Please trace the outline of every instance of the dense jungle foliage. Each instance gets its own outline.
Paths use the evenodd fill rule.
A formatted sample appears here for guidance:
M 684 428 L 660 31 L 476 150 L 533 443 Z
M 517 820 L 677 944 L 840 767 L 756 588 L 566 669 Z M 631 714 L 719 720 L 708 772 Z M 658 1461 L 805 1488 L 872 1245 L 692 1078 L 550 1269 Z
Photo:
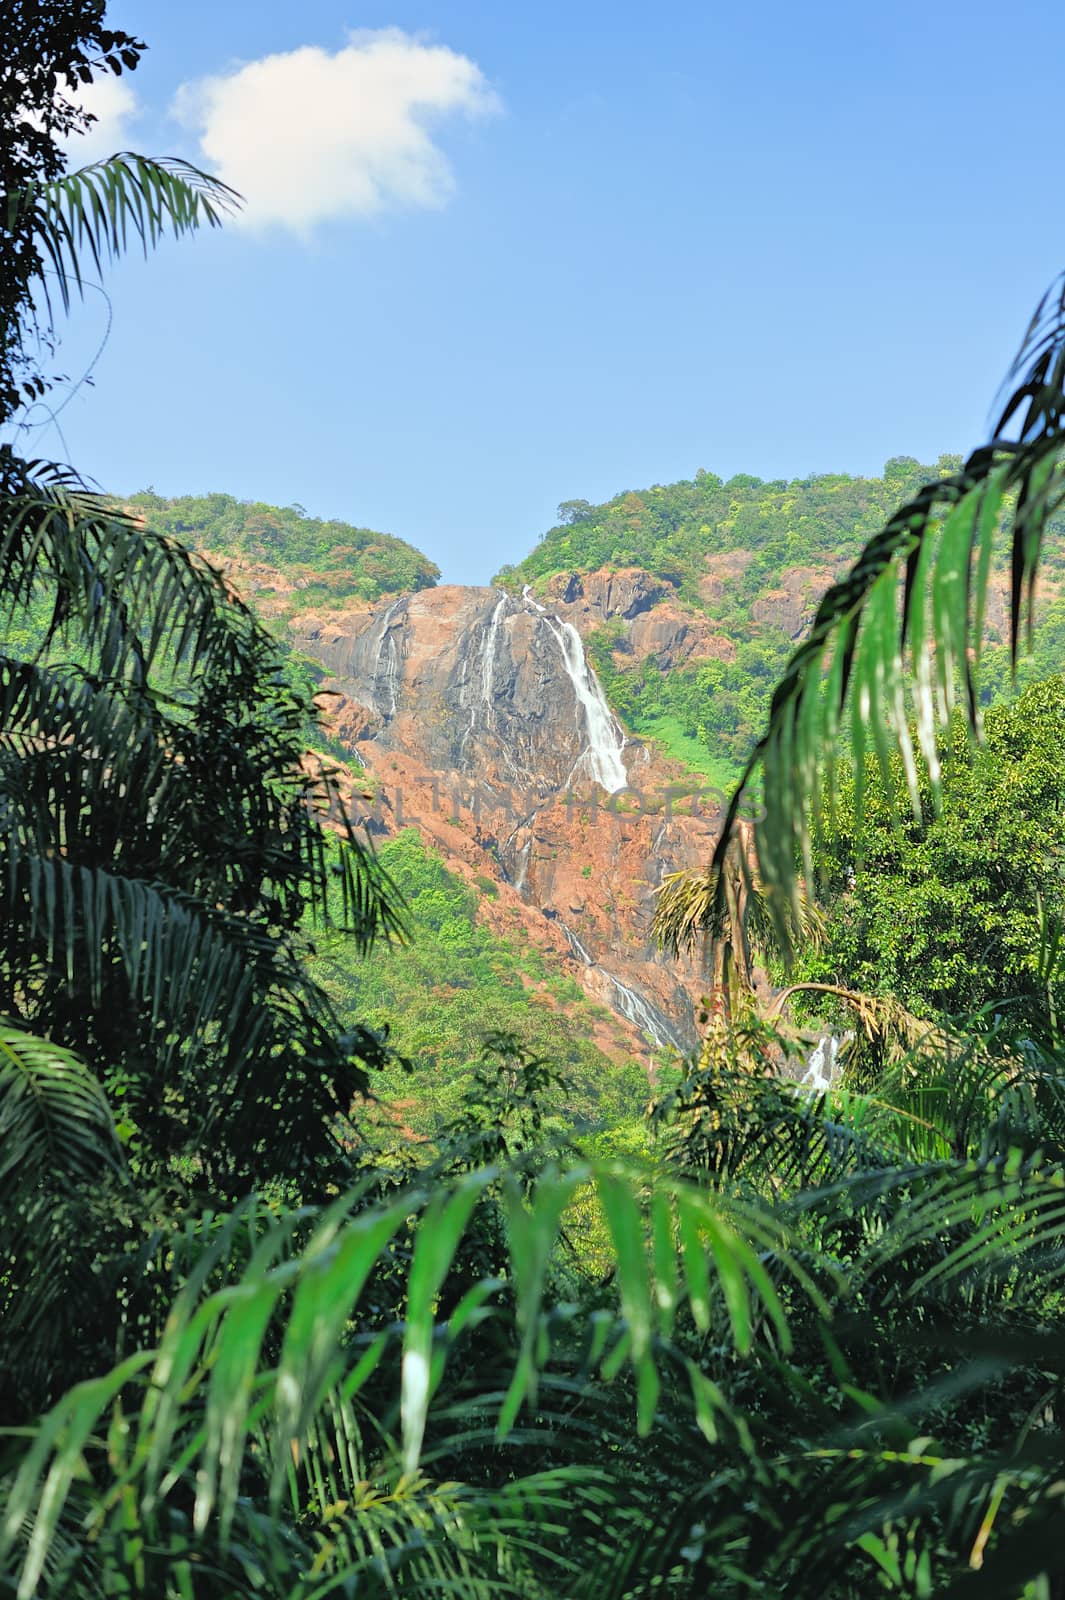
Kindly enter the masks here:
M 802 952 L 795 975 L 896 998 L 920 1017 L 959 1016 L 998 1006 L 1019 1025 L 1033 1026 L 1045 1037 L 1061 1009 L 1060 974 L 1046 972 L 1047 939 L 1065 925 L 1065 742 L 1065 681 L 1058 676 L 1030 686 L 1017 700 L 991 708 L 985 718 L 985 743 L 974 754 L 961 716 L 956 717 L 942 746 L 942 803 L 935 809 L 927 782 L 923 785 L 921 818 L 915 818 L 905 792 L 901 764 L 895 761 L 895 790 L 877 784 L 869 771 L 860 825 L 853 780 L 843 784 L 832 815 L 826 816 L 819 860 L 819 899 L 827 914 L 820 937 Z
M 745 779 L 761 778 L 765 818 L 750 836 L 736 795 L 711 864 L 663 894 L 662 937 L 710 934 L 717 982 L 700 1054 L 661 1085 L 639 1147 L 623 1159 L 558 1116 L 582 1062 L 539 1055 L 539 1038 L 493 1033 L 426 1142 L 404 1127 L 384 1150 L 368 1097 L 396 1066 L 385 1030 L 341 1014 L 314 970 L 337 966 L 341 929 L 357 952 L 419 932 L 431 966 L 513 980 L 512 956 L 475 926 L 461 888 L 406 837 L 383 863 L 356 834 L 326 835 L 331 781 L 305 757 L 308 708 L 273 638 L 186 545 L 85 490 L 73 472 L 0 448 L 0 798 L 0 1593 L 21 1600 L 326 1600 L 336 1596 L 628 1600 L 752 1597 L 1058 1600 L 1065 1592 L 1062 1274 L 1065 1269 L 1065 1059 L 1056 1006 L 1065 949 L 1054 893 L 1060 681 L 1032 688 L 1016 715 L 987 714 L 987 754 L 964 766 L 980 713 L 978 666 L 990 572 L 1005 562 L 1014 580 L 1004 635 L 1017 640 L 1046 530 L 1064 497 L 1065 286 L 1042 304 L 1011 380 L 1013 397 L 990 444 L 902 503 L 820 604 L 808 640 L 789 658 Z M 194 168 L 129 156 L 67 174 L 54 136 L 75 114 L 69 93 L 87 74 L 136 66 L 140 42 L 104 30 L 99 0 L 15 3 L 3 47 L 37 117 L 26 140 L 20 96 L 1 97 L 0 279 L 0 425 L 49 383 L 24 326 L 46 254 L 73 285 L 78 260 L 219 221 L 236 198 Z M 824 837 L 846 924 L 851 870 L 903 905 L 908 858 L 880 807 L 902 777 L 924 878 L 966 886 L 965 917 L 992 918 L 986 875 L 1022 921 L 1036 888 L 1043 908 L 1016 940 L 967 950 L 981 985 L 1022 991 L 998 1016 L 917 1017 L 893 995 L 836 994 L 855 1019 L 839 1082 L 805 1094 L 778 1071 L 802 1032 L 745 986 L 745 956 L 818 939 L 813 868 Z M 824 822 L 841 814 L 872 836 L 865 868 Z M 353 1002 L 371 1009 L 386 980 L 371 967 Z M 406 1007 L 415 978 L 400 968 L 391 993 Z M 968 944 L 972 925 L 951 912 L 948 931 Z M 906 976 L 889 946 L 884 986 Z M 927 926 L 938 905 L 928 892 L 914 907 Z

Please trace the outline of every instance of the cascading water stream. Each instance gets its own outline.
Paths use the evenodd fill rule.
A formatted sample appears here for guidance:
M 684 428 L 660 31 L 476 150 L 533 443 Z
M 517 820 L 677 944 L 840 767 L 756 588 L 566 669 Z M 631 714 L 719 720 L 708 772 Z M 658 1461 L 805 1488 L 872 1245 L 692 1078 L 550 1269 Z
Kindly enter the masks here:
M 516 856 L 517 870 L 512 880 L 514 889 L 520 894 L 524 892 L 532 846 L 532 839 L 531 834 L 523 846 L 519 849 Z
M 583 711 L 588 744 L 572 769 L 567 783 L 571 783 L 582 766 L 593 781 L 611 794 L 627 788 L 628 777 L 622 756 L 624 738 L 619 725 L 608 705 L 599 682 L 586 658 L 582 640 L 574 625 L 547 615 L 546 625 L 559 645 L 565 667 L 574 689 L 577 701 Z
M 834 1035 L 827 1035 L 819 1040 L 811 1052 L 807 1060 L 805 1073 L 799 1081 L 799 1086 L 816 1094 L 824 1094 L 832 1087 L 836 1076 L 836 1064 L 841 1042 L 840 1038 Z
M 480 648 L 480 669 L 479 696 L 475 696 L 473 690 L 473 664 L 468 668 L 460 693 L 460 701 L 468 710 L 468 721 L 460 746 L 461 755 L 475 729 L 479 713 L 483 711 L 486 725 L 490 716 L 493 700 L 494 664 L 501 621 L 510 596 L 504 593 L 494 607 L 490 620 L 482 632 Z
M 596 965 L 587 949 L 579 938 L 567 924 L 560 922 L 559 924 L 573 954 L 585 966 L 592 967 Z
M 580 634 L 572 624 L 548 613 L 545 607 L 532 597 L 529 585 L 522 589 L 522 602 L 544 618 L 545 624 L 559 646 L 564 666 L 572 684 L 577 702 L 584 714 L 587 745 L 574 765 L 567 780 L 570 785 L 583 767 L 591 779 L 611 795 L 628 787 L 628 776 L 622 756 L 625 740 L 621 727 L 608 705 L 597 677 L 586 656 Z
M 395 641 L 390 632 L 392 618 L 402 603 L 404 597 L 399 597 L 389 606 L 383 616 L 378 637 L 373 673 L 372 688 L 374 704 L 390 718 L 395 718 L 397 711 L 398 655 Z M 388 695 L 388 708 L 385 712 L 379 701 L 379 691 L 383 658 L 385 665 L 385 685 Z
M 618 998 L 618 1007 L 627 1018 L 652 1038 L 656 1046 L 682 1050 L 680 1042 L 662 1016 L 640 995 L 601 967 L 599 969 L 614 988 Z
M 482 655 L 482 671 L 481 698 L 485 708 L 490 708 L 492 703 L 494 662 L 501 619 L 510 596 L 503 594 L 493 611 L 487 633 Z
M 565 922 L 560 921 L 559 925 L 574 956 L 585 966 L 601 973 L 615 992 L 619 1009 L 625 1017 L 653 1040 L 657 1047 L 682 1050 L 681 1043 L 662 1015 L 640 995 L 596 962 L 581 940 Z

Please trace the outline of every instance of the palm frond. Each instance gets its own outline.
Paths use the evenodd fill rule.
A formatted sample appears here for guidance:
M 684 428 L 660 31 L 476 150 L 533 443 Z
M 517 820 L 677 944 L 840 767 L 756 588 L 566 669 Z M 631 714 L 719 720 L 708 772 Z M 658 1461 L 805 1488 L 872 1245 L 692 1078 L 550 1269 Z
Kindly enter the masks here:
M 34 183 L 0 198 L 5 207 L 5 227 L 10 234 L 29 234 L 53 270 L 64 309 L 69 308 L 72 286 L 82 291 L 84 265 L 89 262 L 97 274 L 106 262 L 124 253 L 131 242 L 139 243 L 147 254 L 170 231 L 176 238 L 202 225 L 217 226 L 241 204 L 234 190 L 187 162 L 170 158 L 155 159 L 126 151 L 51 181 Z M 42 279 L 42 288 L 48 293 L 48 279 Z
M 821 815 L 832 811 L 840 759 L 849 761 L 855 774 L 859 816 L 868 757 L 894 792 L 896 761 L 911 805 L 920 817 L 922 768 L 937 804 L 940 784 L 938 736 L 959 703 L 974 733 L 979 731 L 978 673 L 990 574 L 997 559 L 1008 560 L 1011 574 L 1009 632 L 1014 659 L 1030 623 L 1045 526 L 1065 500 L 1065 289 L 1060 284 L 1044 298 L 1010 373 L 1013 389 L 986 444 L 974 451 L 960 470 L 926 485 L 868 542 L 846 576 L 825 593 L 808 635 L 792 656 L 773 696 L 767 728 L 754 750 L 730 804 L 710 868 L 701 913 L 707 926 L 720 914 L 747 790 L 759 771 L 764 814 L 755 831 L 758 876 L 769 894 L 779 941 L 787 950 L 802 912 L 798 884 L 811 885 L 813 845 Z M 670 940 L 686 927 L 668 903 L 659 927 Z
M 772 896 L 761 876 L 753 825 L 742 818 L 721 861 L 716 858 L 703 870 L 686 870 L 668 875 L 659 888 L 653 926 L 656 941 L 673 954 L 702 942 L 709 957 L 708 985 L 714 1003 L 728 1019 L 748 1007 L 756 989 L 756 966 L 782 952 Z M 805 945 L 815 947 L 823 937 L 824 916 L 804 884 L 796 885 L 794 905 L 798 933 Z
M 905 1148 L 885 1118 L 870 1116 L 860 1100 L 847 1095 L 810 1094 L 772 1071 L 756 1073 L 735 1060 L 705 1059 L 653 1107 L 653 1117 L 669 1163 L 693 1178 L 703 1178 L 719 1188 L 739 1185 L 782 1202 L 794 1191 L 814 1190 L 856 1174 L 880 1173 L 895 1166 Z
M 96 1075 L 77 1055 L 51 1040 L 34 1036 L 13 1022 L 0 1018 L 0 1322 L 4 1327 L 3 1403 L 11 1403 L 11 1391 L 27 1396 L 46 1380 L 67 1333 L 67 1312 L 76 1305 L 83 1310 L 93 1298 L 90 1236 L 95 1225 L 94 1204 L 108 1189 L 125 1190 L 128 1178 L 112 1109 Z
M 1019 1149 L 966 1163 L 944 1163 L 940 1169 L 929 1168 L 926 1180 L 911 1184 L 909 1198 L 879 1243 L 877 1271 L 905 1256 L 923 1257 L 924 1263 L 907 1291 L 912 1297 L 955 1284 L 966 1292 L 1009 1280 L 1017 1297 L 1030 1290 L 1045 1297 L 1065 1272 L 1065 1173 L 1046 1163 L 1038 1152 L 1028 1156 Z
M 59 1190 L 97 1178 L 103 1170 L 122 1171 L 122 1160 L 111 1109 L 96 1076 L 73 1052 L 0 1019 L 0 1214 L 9 1219 L 13 1209 L 45 1180 Z
M 7 839 L 13 847 L 90 863 L 111 862 L 172 881 L 224 907 L 239 905 L 252 869 L 280 880 L 302 865 L 312 906 L 326 924 L 338 918 L 365 953 L 378 935 L 402 939 L 401 896 L 376 856 L 370 839 L 361 837 L 336 801 L 330 768 L 311 757 L 285 773 L 285 728 L 277 741 L 277 783 L 263 782 L 264 720 L 250 721 L 240 704 L 224 708 L 229 737 L 221 742 L 190 719 L 188 701 L 168 709 L 164 698 L 117 679 L 99 680 L 82 671 L 56 669 L 0 656 L 0 788 Z M 320 827 L 306 825 L 306 810 L 315 821 L 329 821 L 338 841 L 331 850 Z M 256 842 L 278 840 L 273 860 Z M 324 890 L 332 879 L 340 892 L 331 898 Z M 300 745 L 289 739 L 292 760 Z
M 329 1208 L 300 1256 L 277 1262 L 275 1239 L 265 1238 L 239 1280 L 201 1298 L 193 1285 L 179 1296 L 158 1350 L 131 1356 L 112 1372 L 74 1388 L 26 1437 L 21 1460 L 9 1483 L 0 1539 L 0 1564 L 21 1600 L 33 1595 L 62 1521 L 64 1504 L 81 1475 L 104 1458 L 109 1417 L 120 1393 L 140 1389 L 139 1409 L 122 1424 L 126 1491 L 100 1514 L 118 1518 L 127 1539 L 134 1524 L 149 1532 L 173 1495 L 194 1484 L 193 1529 L 198 1537 L 225 1538 L 237 1511 L 250 1454 L 272 1482 L 272 1505 L 281 1507 L 293 1461 L 318 1423 L 333 1417 L 336 1394 L 351 1402 L 381 1366 L 393 1341 L 388 1328 L 351 1349 L 349 1327 L 380 1261 L 413 1214 L 421 1219 L 410 1269 L 400 1355 L 400 1409 L 405 1469 L 416 1473 L 428 1413 L 443 1375 L 445 1351 L 498 1300 L 500 1283 L 474 1284 L 438 1327 L 438 1294 L 462 1235 L 498 1173 L 486 1168 L 435 1194 L 411 1192 L 361 1210 L 349 1196 Z M 657 1351 L 683 1309 L 705 1330 L 720 1301 L 734 1350 L 750 1351 L 761 1318 L 783 1349 L 789 1337 L 780 1300 L 762 1259 L 765 1248 L 781 1251 L 780 1228 L 755 1213 L 727 1209 L 685 1183 L 658 1180 L 648 1215 L 644 1173 L 611 1163 L 587 1163 L 566 1172 L 542 1174 L 530 1199 L 515 1178 L 509 1185 L 510 1265 L 519 1339 L 514 1372 L 498 1412 L 497 1433 L 505 1438 L 523 1403 L 534 1403 L 538 1373 L 548 1360 L 550 1321 L 543 1310 L 549 1265 L 565 1209 L 590 1184 L 603 1210 L 617 1256 L 616 1309 L 597 1324 L 593 1361 L 608 1377 L 632 1371 L 640 1432 L 649 1432 L 659 1393 Z M 276 1365 L 264 1361 L 268 1331 L 280 1323 L 281 1343 Z
M 184 1150 L 231 1195 L 255 1184 L 266 1162 L 278 1162 L 313 1186 L 316 1149 L 337 1151 L 351 1133 L 346 1121 L 354 1100 L 369 1089 L 365 1065 L 379 1066 L 388 1055 L 382 1039 L 368 1030 L 344 1028 L 324 993 L 312 982 L 297 945 L 289 945 L 247 918 L 211 907 L 170 887 L 19 850 L 7 840 L 0 896 L 8 922 L 23 929 L 25 1003 L 31 1017 L 74 1008 L 77 1031 L 95 1043 L 98 1070 L 108 1075 L 107 1046 L 113 1039 L 116 1055 L 140 1038 L 152 1053 L 149 1073 L 123 1069 L 125 1110 L 143 1132 L 156 1127 L 159 1149 Z M 181 1084 L 180 1099 L 171 1105 L 163 1087 Z M 251 1109 L 271 1106 L 269 1119 Z
M 454 1483 L 437 1484 L 421 1473 L 357 1479 L 328 1504 L 321 1501 L 319 1468 L 330 1465 L 329 1457 L 314 1453 L 305 1493 L 303 1521 L 312 1525 L 320 1542 L 318 1568 L 336 1585 L 384 1580 L 385 1592 L 434 1596 L 460 1594 L 474 1600 L 552 1600 L 562 1582 L 571 1582 L 579 1569 L 571 1557 L 561 1555 L 574 1509 L 594 1502 L 596 1485 L 582 1471 L 562 1469 L 525 1475 L 495 1489 Z
M 7 446 L 0 446 L 0 583 L 3 595 L 2 617 L 6 623 L 38 595 L 48 595 L 54 611 L 46 642 L 73 625 L 108 676 L 127 669 L 141 679 L 162 651 L 189 670 L 240 672 L 259 664 L 268 648 L 274 649 L 220 573 L 175 540 L 156 534 L 101 496 L 87 492 L 71 470 L 45 461 L 23 461 Z

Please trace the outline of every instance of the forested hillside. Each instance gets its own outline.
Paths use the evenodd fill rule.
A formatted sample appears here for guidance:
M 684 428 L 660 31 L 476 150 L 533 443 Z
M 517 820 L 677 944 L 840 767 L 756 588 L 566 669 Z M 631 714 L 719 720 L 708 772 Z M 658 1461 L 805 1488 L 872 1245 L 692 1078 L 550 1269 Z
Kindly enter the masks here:
M 882 525 L 888 514 L 930 477 L 949 473 L 960 464 L 957 457 L 943 456 L 933 468 L 906 456 L 889 460 L 881 478 L 852 477 L 846 474 L 816 474 L 802 479 L 765 481 L 745 473 L 723 481 L 716 473 L 700 470 L 693 479 L 620 493 L 600 506 L 577 500 L 559 506 L 560 521 L 512 573 L 528 583 L 561 571 L 590 571 L 603 566 L 639 566 L 672 584 L 680 597 L 716 613 L 721 594 L 714 567 L 706 558 L 739 551 L 748 559 L 728 580 L 729 602 L 722 613 L 738 622 L 745 609 L 748 622 L 757 621 L 750 608 L 764 590 L 774 588 L 781 570 L 797 563 L 834 565 Z
M 413 546 L 391 535 L 351 525 L 340 520 L 312 518 L 299 506 L 279 507 L 260 502 L 243 501 L 222 493 L 164 498 L 145 490 L 129 497 L 127 504 L 149 519 L 153 528 L 176 537 L 192 547 L 227 560 L 272 567 L 285 577 L 301 603 L 319 604 L 353 598 L 368 601 L 433 585 L 440 576 L 439 569 Z
M 630 641 L 625 616 L 615 615 L 593 626 L 585 641 L 610 703 L 631 733 L 659 740 L 670 755 L 724 785 L 732 781 L 765 720 L 770 692 L 825 587 L 845 569 L 869 535 L 922 484 L 956 469 L 957 458 L 943 455 L 933 467 L 902 456 L 888 462 L 881 477 L 821 474 L 786 482 L 740 474 L 726 481 L 702 470 L 691 480 L 622 493 L 598 507 L 577 500 L 560 506 L 561 519 L 518 566 L 503 568 L 495 580 L 516 592 L 527 582 L 540 597 L 560 601 L 572 576 L 637 568 L 653 583 L 648 608 L 655 617 L 686 619 L 697 644 L 680 657 Z M 334 520 L 310 518 L 300 507 L 241 501 L 223 493 L 165 499 L 145 490 L 126 501 L 156 527 L 225 565 L 260 615 L 285 637 L 289 619 L 302 612 L 363 604 L 436 585 L 440 571 L 430 559 L 401 539 Z M 1043 577 L 1043 611 L 1033 662 L 1022 669 L 1022 684 L 1054 670 L 1065 644 L 1065 596 L 1059 596 L 1065 565 L 1065 522 L 1050 524 Z M 1006 573 L 993 573 L 983 697 L 989 701 L 1008 685 L 1009 655 L 1001 646 Z
M 570 575 L 631 567 L 648 573 L 658 587 L 652 603 L 688 616 L 701 641 L 684 660 L 632 649 L 620 614 L 598 626 L 587 642 L 610 701 L 632 732 L 661 739 L 671 754 L 719 780 L 733 780 L 764 723 L 771 693 L 791 650 L 809 624 L 823 590 L 850 565 L 865 541 L 926 482 L 944 477 L 959 467 L 961 458 L 943 455 L 933 467 L 903 456 L 888 461 L 880 478 L 821 473 L 801 479 L 768 481 L 742 473 L 727 480 L 702 470 L 689 480 L 619 494 L 600 506 L 574 500 L 559 507 L 560 521 L 519 565 L 502 569 L 496 580 L 509 586 L 528 583 L 539 597 L 563 594 Z M 1026 677 L 1043 676 L 1059 662 L 1065 637 L 1065 605 L 1054 600 L 1065 569 L 1065 524 L 1058 518 L 1050 524 L 1042 581 L 1048 602 L 1037 642 L 1038 657 Z M 990 699 L 1008 678 L 1008 652 L 993 647 L 1003 639 L 1005 571 L 997 572 L 988 611 L 990 649 L 984 667 L 985 698 Z
M 611 1034 L 612 1012 L 590 1004 L 576 982 L 517 930 L 510 937 L 494 933 L 478 915 L 478 903 L 497 894 L 491 878 L 469 886 L 453 873 L 412 827 L 380 847 L 379 860 L 404 899 L 407 943 L 381 947 L 362 959 L 342 933 L 319 931 L 310 970 L 343 1014 L 385 1031 L 396 1054 L 374 1083 L 375 1092 L 384 1101 L 378 1130 L 385 1150 L 399 1140 L 437 1144 L 468 1103 L 487 1040 L 505 1040 L 512 1051 L 550 1065 L 565 1086 L 548 1096 L 550 1127 L 569 1137 L 579 1128 L 638 1144 L 649 1091 L 646 1069 L 637 1060 L 624 1061 L 626 1036 L 615 1029 L 610 1060 L 593 1040 L 598 1030 Z

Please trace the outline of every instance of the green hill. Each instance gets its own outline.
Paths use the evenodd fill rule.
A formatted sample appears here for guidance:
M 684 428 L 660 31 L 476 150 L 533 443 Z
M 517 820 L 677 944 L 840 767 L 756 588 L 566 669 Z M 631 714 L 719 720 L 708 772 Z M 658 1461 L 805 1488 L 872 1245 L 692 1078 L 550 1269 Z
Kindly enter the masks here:
M 904 456 L 887 461 L 881 478 L 823 474 L 787 481 L 739 475 L 727 480 L 702 470 L 692 479 L 620 494 L 599 506 L 574 500 L 559 507 L 560 520 L 519 565 L 502 569 L 496 580 L 511 587 L 529 584 L 538 595 L 561 594 L 568 575 L 631 567 L 641 568 L 661 584 L 663 603 L 686 613 L 709 642 L 685 659 L 665 666 L 653 653 L 632 651 L 624 621 L 617 616 L 599 627 L 587 642 L 609 699 L 632 732 L 661 741 L 676 758 L 720 783 L 734 777 L 764 722 L 771 692 L 793 647 L 808 626 L 821 595 L 896 508 L 927 481 L 956 470 L 961 458 L 943 455 L 933 467 Z M 1065 659 L 1065 602 L 1055 595 L 1065 576 L 1065 525 L 1056 532 L 1044 566 L 1046 615 L 1037 639 L 1038 660 L 1025 676 L 1044 675 Z M 992 607 L 989 613 L 991 647 L 985 658 L 985 699 L 994 698 L 1008 681 L 1008 663 Z
M 310 517 L 298 506 L 280 507 L 242 500 L 220 493 L 166 499 L 146 490 L 128 498 L 127 504 L 142 511 L 153 527 L 199 549 L 249 563 L 263 563 L 298 581 L 301 597 L 319 603 L 324 598 L 375 601 L 381 597 L 433 586 L 441 576 L 438 568 L 415 547 L 391 535 L 353 526 L 337 519 L 324 520 Z
M 707 555 L 738 551 L 752 557 L 733 588 L 726 614 L 731 625 L 744 614 L 751 624 L 750 604 L 790 565 L 817 560 L 834 563 L 877 530 L 894 508 L 929 478 L 950 473 L 961 463 L 958 457 L 942 456 L 934 468 L 906 456 L 889 460 L 881 478 L 852 477 L 846 474 L 817 474 L 803 479 L 766 481 L 743 473 L 725 481 L 714 473 L 700 470 L 693 479 L 621 493 L 599 506 L 572 500 L 559 507 L 561 519 L 521 564 L 500 574 L 531 583 L 559 572 L 590 571 L 603 567 L 639 566 L 672 585 L 681 599 L 712 611 L 706 600 Z

